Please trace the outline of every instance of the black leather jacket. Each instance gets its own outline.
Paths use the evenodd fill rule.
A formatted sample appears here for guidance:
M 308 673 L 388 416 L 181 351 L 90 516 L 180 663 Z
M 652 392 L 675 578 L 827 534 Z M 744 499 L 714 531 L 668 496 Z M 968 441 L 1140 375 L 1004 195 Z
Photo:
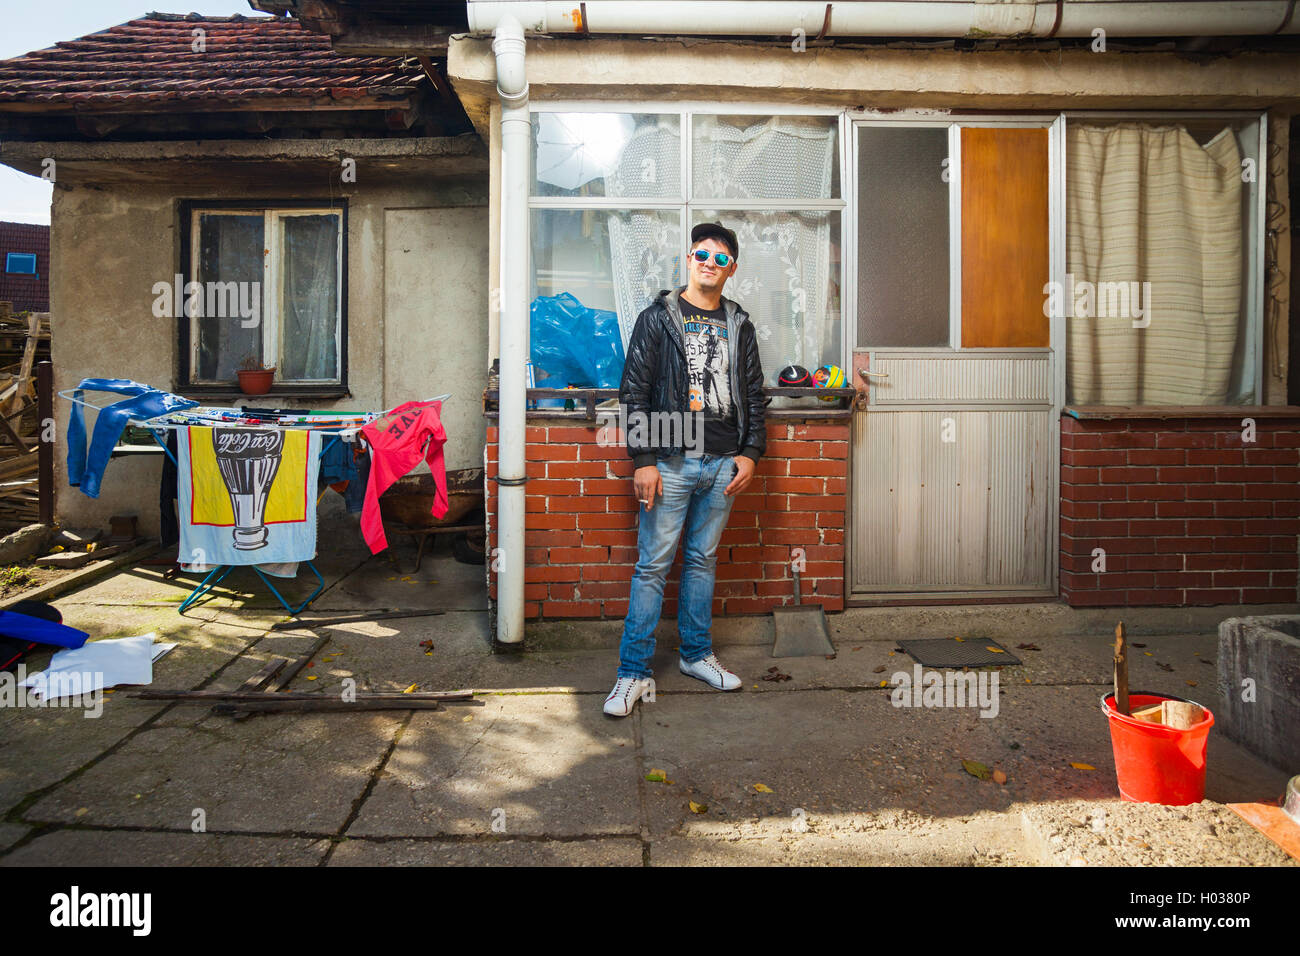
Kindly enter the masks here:
M 688 381 L 684 324 L 679 299 L 684 286 L 672 291 L 662 290 L 651 305 L 639 315 L 630 338 L 618 397 L 629 423 L 637 421 L 633 416 L 659 412 L 689 413 Z M 747 313 L 733 301 L 722 297 L 728 328 L 730 386 L 736 409 L 740 452 L 756 462 L 766 449 L 765 406 L 762 372 L 754 328 Z M 655 464 L 658 456 L 673 457 L 685 453 L 684 447 L 655 445 L 654 429 L 627 428 L 627 451 L 637 468 Z

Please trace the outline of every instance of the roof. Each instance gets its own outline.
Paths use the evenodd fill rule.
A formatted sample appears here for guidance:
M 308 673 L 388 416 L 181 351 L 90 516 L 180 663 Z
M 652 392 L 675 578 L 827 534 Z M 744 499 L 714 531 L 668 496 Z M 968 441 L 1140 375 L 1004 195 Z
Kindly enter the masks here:
M 0 301 L 10 301 L 13 305 L 15 312 L 30 311 L 44 312 L 49 310 L 49 246 L 50 226 L 0 221 Z M 37 258 L 37 276 L 9 274 L 5 272 L 5 254 L 9 252 L 35 253 Z
M 306 30 L 297 20 L 277 17 L 213 17 L 156 13 L 45 49 L 0 62 L 0 108 L 9 103 L 28 103 L 88 110 L 157 109 L 171 104 L 184 109 L 256 107 L 270 100 L 314 100 L 405 99 L 428 81 L 416 59 L 397 56 L 351 56 L 334 53 L 328 36 Z

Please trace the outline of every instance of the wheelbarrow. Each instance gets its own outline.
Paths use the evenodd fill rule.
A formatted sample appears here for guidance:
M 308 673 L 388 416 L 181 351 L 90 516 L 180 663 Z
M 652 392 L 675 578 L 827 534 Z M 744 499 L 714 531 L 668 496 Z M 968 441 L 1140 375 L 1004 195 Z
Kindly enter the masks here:
M 378 500 L 386 532 L 415 537 L 418 543 L 414 572 L 420 569 L 424 552 L 432 536 L 453 534 L 453 554 L 461 563 L 481 564 L 485 563 L 486 539 L 483 478 L 484 471 L 482 467 L 447 471 L 448 512 L 441 518 L 436 518 L 430 513 L 438 492 L 432 474 L 408 475 L 394 483 Z

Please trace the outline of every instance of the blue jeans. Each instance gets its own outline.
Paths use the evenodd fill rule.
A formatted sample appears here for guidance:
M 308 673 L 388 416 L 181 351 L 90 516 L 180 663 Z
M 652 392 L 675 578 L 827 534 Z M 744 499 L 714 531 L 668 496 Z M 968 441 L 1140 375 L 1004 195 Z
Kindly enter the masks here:
M 678 612 L 681 658 L 690 664 L 712 654 L 711 619 L 717 549 L 734 500 L 723 492 L 738 470 L 730 456 L 660 458 L 657 463 L 664 489 L 651 511 L 641 507 L 638 535 L 638 559 L 632 580 L 629 606 L 621 642 L 618 676 L 641 678 L 653 675 L 649 666 L 655 647 L 653 632 L 660 618 L 665 581 L 683 530 L 685 526 Z

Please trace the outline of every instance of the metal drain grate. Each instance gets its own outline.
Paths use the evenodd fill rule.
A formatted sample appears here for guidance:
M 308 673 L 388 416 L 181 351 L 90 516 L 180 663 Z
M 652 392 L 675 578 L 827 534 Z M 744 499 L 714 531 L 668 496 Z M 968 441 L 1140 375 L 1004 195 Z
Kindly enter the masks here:
M 996 642 L 988 639 L 969 638 L 963 641 L 951 639 L 933 639 L 898 641 L 898 646 L 923 666 L 940 668 L 949 667 L 976 667 L 996 665 L 1017 665 L 1023 662 Z M 999 648 L 1002 652 L 996 653 L 986 648 Z

